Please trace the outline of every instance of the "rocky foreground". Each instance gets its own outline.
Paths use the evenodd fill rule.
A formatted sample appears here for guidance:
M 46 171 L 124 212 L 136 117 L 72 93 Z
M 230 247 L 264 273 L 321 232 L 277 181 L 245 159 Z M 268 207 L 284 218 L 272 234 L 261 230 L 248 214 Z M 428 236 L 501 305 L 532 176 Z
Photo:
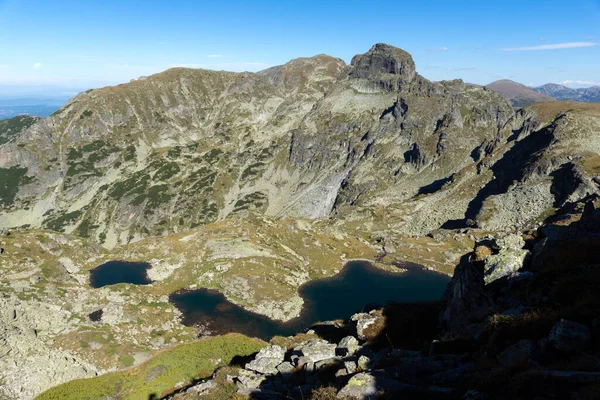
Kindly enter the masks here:
M 274 339 L 271 344 L 249 359 L 216 371 L 213 378 L 199 382 L 168 397 L 172 399 L 223 398 L 227 395 L 242 399 L 374 399 L 378 398 L 445 399 L 595 399 L 600 391 L 600 300 L 595 291 L 600 280 L 598 257 L 600 246 L 600 211 L 593 206 L 600 204 L 597 200 L 575 204 L 533 235 L 527 236 L 528 244 L 517 234 L 483 238 L 457 268 L 443 301 L 438 304 L 392 305 L 379 310 L 354 315 L 349 321 L 323 323 L 296 337 Z

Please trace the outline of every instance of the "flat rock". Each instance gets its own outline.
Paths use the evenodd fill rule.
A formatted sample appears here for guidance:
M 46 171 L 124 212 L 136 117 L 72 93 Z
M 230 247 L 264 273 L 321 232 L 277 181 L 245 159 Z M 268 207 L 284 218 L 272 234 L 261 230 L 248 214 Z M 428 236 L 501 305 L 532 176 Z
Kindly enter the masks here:
M 275 374 L 278 372 L 276 367 L 283 362 L 285 354 L 285 349 L 276 345 L 264 347 L 256 356 L 255 359 L 246 364 L 245 369 L 253 371 L 263 374 Z
M 316 362 L 336 357 L 336 345 L 321 339 L 312 339 L 293 349 L 301 356 L 309 358 L 312 362 Z

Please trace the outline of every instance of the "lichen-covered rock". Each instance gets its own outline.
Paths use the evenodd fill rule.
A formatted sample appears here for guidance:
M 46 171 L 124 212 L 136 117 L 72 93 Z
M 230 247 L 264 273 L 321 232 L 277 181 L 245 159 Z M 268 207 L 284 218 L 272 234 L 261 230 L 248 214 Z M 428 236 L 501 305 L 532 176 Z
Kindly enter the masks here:
M 402 383 L 385 377 L 377 377 L 365 372 L 354 375 L 342 389 L 338 392 L 337 397 L 342 398 L 370 399 L 374 399 L 378 393 L 382 392 L 398 390 L 406 388 L 408 385 Z
M 380 317 L 377 315 L 375 311 L 373 311 L 369 313 L 359 313 L 355 314 L 351 317 L 351 321 L 356 322 L 356 329 L 357 337 L 361 340 L 367 340 L 366 333 L 367 329 L 372 325 L 376 323 Z
M 343 356 L 347 355 L 351 355 L 360 348 L 359 342 L 355 337 L 351 336 L 347 336 L 340 340 L 336 348 L 336 353 Z
M 240 371 L 236 379 L 238 388 L 241 389 L 254 389 L 259 387 L 261 383 L 267 380 L 265 376 L 252 371 L 244 370 L 240 370 Z
M 487 285 L 496 280 L 513 274 L 521 268 L 529 254 L 529 251 L 523 249 L 525 243 L 521 236 L 516 234 L 508 234 L 494 238 L 494 246 L 498 249 L 496 254 L 492 254 L 483 258 L 484 264 L 484 280 Z M 482 254 L 478 254 L 475 259 L 481 258 Z
M 278 365 L 276 368 L 281 375 L 285 376 L 293 373 L 295 369 L 291 362 L 285 361 Z
M 336 345 L 321 339 L 312 339 L 294 348 L 294 352 L 302 357 L 305 357 L 309 359 L 314 363 L 319 361 L 328 359 L 336 357 Z
M 245 369 L 264 374 L 274 374 L 278 373 L 277 366 L 283 362 L 285 354 L 285 349 L 276 345 L 272 345 L 261 349 L 254 359 L 245 365 Z

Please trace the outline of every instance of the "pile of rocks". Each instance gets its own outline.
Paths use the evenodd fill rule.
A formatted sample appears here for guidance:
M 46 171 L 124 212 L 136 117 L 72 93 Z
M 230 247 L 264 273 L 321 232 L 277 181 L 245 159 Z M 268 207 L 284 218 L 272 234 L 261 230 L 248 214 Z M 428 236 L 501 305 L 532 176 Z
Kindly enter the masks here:
M 276 345 L 270 345 L 264 348 L 248 362 L 235 375 L 227 375 L 227 382 L 237 384 L 237 394 L 254 399 L 307 399 L 315 389 L 330 386 L 335 387 L 338 398 L 351 398 L 368 399 L 382 393 L 394 393 L 414 395 L 431 395 L 444 397 L 451 394 L 453 390 L 450 386 L 443 386 L 455 382 L 474 368 L 471 363 L 464 362 L 463 357 L 452 355 L 428 354 L 424 356 L 421 352 L 388 348 L 376 350 L 352 334 L 336 342 L 332 342 L 316 337 L 302 342 L 289 349 Z M 187 389 L 186 394 L 196 394 L 201 396 L 209 393 L 217 384 L 212 378 Z M 354 316 L 351 320 L 362 321 L 374 317 L 374 313 L 362 313 Z M 441 386 L 431 386 L 432 381 L 438 382 Z
M 309 399 L 317 388 L 333 387 L 340 399 L 373 399 L 383 394 L 390 396 L 405 396 L 409 398 L 456 398 L 461 382 L 477 369 L 475 360 L 467 355 L 445 354 L 441 352 L 440 342 L 434 340 L 427 355 L 420 351 L 386 348 L 377 351 L 368 344 L 352 336 L 346 336 L 336 343 L 319 338 L 313 338 L 302 342 L 289 349 L 276 345 L 270 345 L 264 348 L 235 373 L 227 376 L 227 383 L 237 385 L 237 394 L 252 399 L 274 400 L 279 399 Z M 497 362 L 508 368 L 517 368 L 535 364 L 544 354 L 559 351 L 564 355 L 589 350 L 592 335 L 587 327 L 571 321 L 561 320 L 551 331 L 548 337 L 539 341 L 523 340 L 509 346 L 496 356 Z M 552 371 L 532 369 L 531 373 L 549 374 L 554 379 L 572 382 L 600 382 L 600 372 Z M 218 372 L 211 379 L 198 383 L 172 398 L 177 399 L 202 398 L 218 386 L 215 378 Z M 486 399 L 484 394 L 471 390 L 471 398 Z

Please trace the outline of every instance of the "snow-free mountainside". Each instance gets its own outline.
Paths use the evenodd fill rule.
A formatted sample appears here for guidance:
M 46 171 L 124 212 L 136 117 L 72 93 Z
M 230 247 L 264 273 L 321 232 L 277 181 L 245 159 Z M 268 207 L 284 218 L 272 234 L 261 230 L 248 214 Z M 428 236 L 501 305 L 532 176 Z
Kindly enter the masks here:
M 326 55 L 302 58 L 254 74 L 177 68 L 117 86 L 82 92 L 48 118 L 19 117 L 0 122 L 0 225 L 6 235 L 0 241 L 0 397 L 28 399 L 58 384 L 136 365 L 130 370 L 159 377 L 167 367 L 152 370 L 152 361 L 194 341 L 198 332 L 180 323 L 180 313 L 167 298 L 179 288 L 216 288 L 236 305 L 283 322 L 300 315 L 303 302 L 297 291 L 304 282 L 337 274 L 348 259 L 376 260 L 383 269 L 392 261 L 413 261 L 448 275 L 485 235 L 532 231 L 559 210 L 598 194 L 600 185 L 600 104 L 565 101 L 542 102 L 516 110 L 495 91 L 455 81 L 431 82 L 418 74 L 411 55 L 397 48 L 378 43 L 367 52 L 355 56 L 350 64 Z M 261 346 L 258 341 L 232 335 L 230 341 L 212 338 L 219 350 L 190 346 L 215 362 L 185 365 L 203 371 L 170 376 L 156 385 L 162 391 L 205 376 L 237 355 L 254 354 Z M 121 284 L 94 290 L 89 286 L 88 271 L 107 260 L 149 261 L 152 285 L 140 286 Z M 128 394 L 106 393 L 107 398 L 137 398 Z M 102 309 L 101 321 L 90 321 L 89 314 Z M 117 387 L 139 387 L 130 382 Z

